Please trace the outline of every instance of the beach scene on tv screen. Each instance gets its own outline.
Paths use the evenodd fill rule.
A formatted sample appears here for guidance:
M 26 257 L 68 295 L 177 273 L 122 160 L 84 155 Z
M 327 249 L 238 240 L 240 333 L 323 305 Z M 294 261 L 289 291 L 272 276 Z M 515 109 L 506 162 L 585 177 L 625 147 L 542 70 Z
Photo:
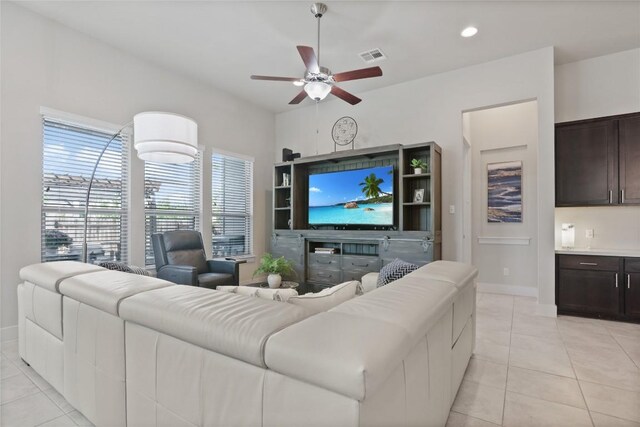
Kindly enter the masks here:
M 311 175 L 309 177 L 309 224 L 351 224 L 374 225 L 393 225 L 393 166 L 388 166 Z

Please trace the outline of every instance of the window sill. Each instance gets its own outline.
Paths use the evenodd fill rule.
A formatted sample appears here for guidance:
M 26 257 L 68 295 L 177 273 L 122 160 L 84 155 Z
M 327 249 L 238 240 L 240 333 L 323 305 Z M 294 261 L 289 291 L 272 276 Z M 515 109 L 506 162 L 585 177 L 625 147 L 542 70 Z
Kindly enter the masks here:
M 220 257 L 215 257 L 212 259 L 217 260 L 226 260 L 226 258 L 231 258 L 235 260 L 242 261 L 246 263 L 251 263 L 255 262 L 255 255 L 236 255 L 238 256 Z

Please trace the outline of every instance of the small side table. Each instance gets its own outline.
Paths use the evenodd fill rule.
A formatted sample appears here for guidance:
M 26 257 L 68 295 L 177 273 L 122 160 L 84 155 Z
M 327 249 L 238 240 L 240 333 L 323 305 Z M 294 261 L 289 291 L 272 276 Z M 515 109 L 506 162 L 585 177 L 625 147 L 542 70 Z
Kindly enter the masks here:
M 299 283 L 290 281 L 282 281 L 280 287 L 274 289 L 297 289 L 300 285 Z M 257 282 L 255 283 L 247 284 L 242 286 L 256 287 L 263 288 L 269 288 L 269 286 L 267 282 Z

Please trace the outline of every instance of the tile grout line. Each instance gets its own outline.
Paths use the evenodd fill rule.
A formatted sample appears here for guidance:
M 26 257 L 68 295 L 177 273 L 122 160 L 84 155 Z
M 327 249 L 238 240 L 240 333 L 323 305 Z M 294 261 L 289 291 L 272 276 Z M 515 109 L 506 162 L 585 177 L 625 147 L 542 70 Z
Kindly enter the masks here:
M 499 426 L 499 425 L 489 421 L 473 416 L 459 412 L 452 410 L 450 410 L 450 413 L 453 413 L 477 420 L 497 426 Z
M 509 348 L 507 360 L 507 373 L 505 381 L 505 388 L 504 392 L 503 401 L 502 417 L 501 426 L 504 426 L 504 420 L 506 405 L 506 398 L 508 382 L 509 374 L 510 359 L 511 349 L 513 330 L 513 322 L 515 310 L 515 298 L 512 297 L 512 308 L 510 328 L 509 339 Z
M 618 340 L 615 335 L 613 335 L 605 325 L 605 328 L 609 333 L 613 339 L 627 356 L 636 367 L 636 368 L 640 369 L 640 365 L 632 358 L 624 347 Z
M 573 362 L 564 340 L 564 337 L 558 327 L 558 331 L 560 335 L 560 340 L 562 344 L 563 348 L 566 353 L 577 383 L 582 397 L 590 419 L 592 426 L 595 426 L 592 415 L 591 416 L 591 411 L 584 395 L 584 392 L 581 385 L 574 367 Z M 556 324 L 557 326 L 557 319 Z

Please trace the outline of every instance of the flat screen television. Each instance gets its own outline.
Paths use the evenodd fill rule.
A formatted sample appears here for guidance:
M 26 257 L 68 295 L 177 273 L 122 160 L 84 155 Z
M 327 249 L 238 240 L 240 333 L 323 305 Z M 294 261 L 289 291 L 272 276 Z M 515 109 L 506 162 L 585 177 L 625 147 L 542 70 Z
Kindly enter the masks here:
M 392 226 L 394 221 L 393 202 L 393 166 L 384 166 L 361 169 L 309 175 L 309 199 L 308 221 L 310 225 L 365 225 Z

